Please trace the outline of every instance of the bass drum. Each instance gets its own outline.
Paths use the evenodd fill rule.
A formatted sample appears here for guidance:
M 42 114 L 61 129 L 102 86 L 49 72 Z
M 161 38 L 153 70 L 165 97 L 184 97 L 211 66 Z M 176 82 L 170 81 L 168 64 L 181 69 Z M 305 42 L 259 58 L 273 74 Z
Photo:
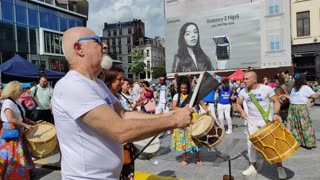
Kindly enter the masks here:
M 138 158 L 139 159 L 151 159 L 154 155 L 160 148 L 160 140 L 158 136 L 157 136 L 145 150 L 140 155 Z M 139 153 L 150 141 L 153 137 L 151 137 L 146 139 L 134 142 L 133 143 L 135 147 L 138 150 L 135 152 Z

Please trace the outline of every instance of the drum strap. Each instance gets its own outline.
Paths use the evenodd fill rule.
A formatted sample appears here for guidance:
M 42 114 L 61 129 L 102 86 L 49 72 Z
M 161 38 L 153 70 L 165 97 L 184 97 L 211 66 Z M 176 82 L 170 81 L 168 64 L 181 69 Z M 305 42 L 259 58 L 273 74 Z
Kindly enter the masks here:
M 16 104 L 20 112 L 20 113 L 22 119 L 24 123 L 25 122 L 24 118 L 24 114 L 22 108 L 11 98 L 7 98 L 10 100 L 15 104 Z
M 254 96 L 250 90 L 249 91 L 249 95 L 251 98 L 254 104 L 255 104 L 259 111 L 262 115 L 265 121 L 267 122 L 269 121 L 269 117 L 268 119 L 270 112 L 270 104 L 268 107 L 267 114 L 262 107 Z

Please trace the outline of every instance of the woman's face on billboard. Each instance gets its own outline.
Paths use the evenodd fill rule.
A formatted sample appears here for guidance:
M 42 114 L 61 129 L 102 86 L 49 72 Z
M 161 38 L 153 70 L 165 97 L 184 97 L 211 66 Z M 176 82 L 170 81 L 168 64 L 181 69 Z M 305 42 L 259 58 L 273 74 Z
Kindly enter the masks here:
M 192 24 L 190 25 L 186 28 L 186 31 L 184 35 L 184 38 L 187 46 L 192 47 L 196 45 L 198 40 L 198 30 L 196 26 Z

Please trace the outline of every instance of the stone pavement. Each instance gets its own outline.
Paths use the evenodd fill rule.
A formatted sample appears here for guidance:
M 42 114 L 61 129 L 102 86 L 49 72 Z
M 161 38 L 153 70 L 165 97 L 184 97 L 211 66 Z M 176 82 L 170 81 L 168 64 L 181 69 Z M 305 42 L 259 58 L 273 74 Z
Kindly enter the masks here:
M 238 157 L 237 159 L 231 161 L 231 174 L 236 179 L 256 179 L 261 180 L 270 179 L 274 180 L 278 179 L 276 167 L 275 165 L 271 165 L 260 156 L 259 155 L 257 164 L 258 168 L 258 173 L 256 176 L 248 177 L 243 177 L 241 173 L 248 167 L 248 163 L 246 137 L 242 120 L 238 118 L 233 118 L 233 133 L 230 135 L 225 135 L 223 140 L 214 150 L 210 152 L 206 149 L 202 149 L 200 154 L 203 161 L 203 166 L 197 166 L 193 156 L 189 155 L 188 160 L 189 164 L 185 167 L 181 167 L 180 162 L 182 157 L 169 149 L 171 135 L 161 138 L 161 149 L 149 160 L 136 160 L 136 170 L 151 173 L 156 175 L 177 177 L 189 180 L 207 180 L 219 180 L 223 178 L 223 176 L 229 174 L 228 161 L 223 159 Z M 306 179 L 311 180 L 320 180 L 320 176 L 317 171 L 319 170 L 320 164 L 320 147 L 310 150 L 299 148 L 298 152 L 283 162 L 284 167 L 289 179 L 296 180 L 302 180 Z M 61 179 L 60 171 L 44 168 L 36 168 L 37 176 L 32 179 L 50 180 Z M 320 140 L 320 106 L 315 106 L 310 109 L 311 115 L 316 133 L 318 144 Z M 55 162 L 59 159 L 59 155 L 57 154 L 43 160 L 41 161 L 51 162 Z

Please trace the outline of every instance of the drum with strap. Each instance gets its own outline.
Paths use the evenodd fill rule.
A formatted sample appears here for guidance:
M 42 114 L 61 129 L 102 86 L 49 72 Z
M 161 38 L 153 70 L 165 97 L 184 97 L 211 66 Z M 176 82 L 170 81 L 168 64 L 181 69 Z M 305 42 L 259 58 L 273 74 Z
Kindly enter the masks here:
M 219 126 L 219 125 L 213 117 L 209 115 L 203 114 L 202 114 L 192 123 L 191 128 L 191 135 L 192 139 L 197 146 L 201 147 L 212 148 L 218 145 L 222 140 L 224 136 L 224 129 Z
M 283 124 L 276 120 L 268 122 L 265 126 L 264 126 L 251 135 L 250 135 L 249 139 L 257 151 L 259 151 L 270 164 L 277 163 L 282 161 L 288 158 L 294 154 L 298 149 L 300 145 L 299 144 L 293 136 L 286 128 Z
M 30 130 L 26 131 L 26 136 L 31 152 L 32 157 L 37 158 L 44 158 L 49 156 L 53 153 L 57 146 L 56 128 L 53 124 L 45 122 L 40 122 L 42 123 L 37 124 Z

